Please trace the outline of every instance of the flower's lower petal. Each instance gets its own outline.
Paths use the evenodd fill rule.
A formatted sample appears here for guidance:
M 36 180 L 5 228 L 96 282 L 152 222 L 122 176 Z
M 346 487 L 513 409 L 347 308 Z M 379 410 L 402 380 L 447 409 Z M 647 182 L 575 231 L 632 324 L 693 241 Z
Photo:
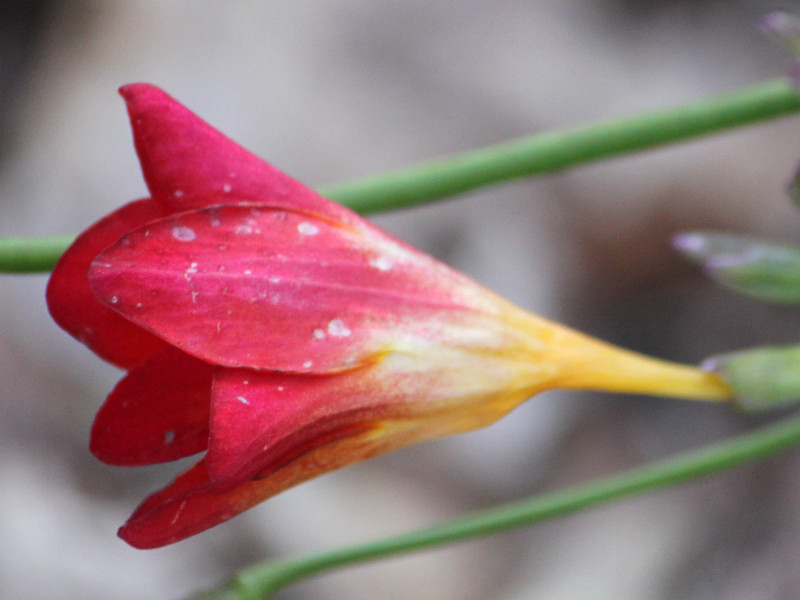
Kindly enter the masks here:
M 170 485 L 146 499 L 120 531 L 122 537 L 136 547 L 149 548 L 169 544 L 205 530 L 297 484 L 329 472 L 416 443 L 481 427 L 496 420 L 523 401 L 532 391 L 517 373 L 518 366 L 501 357 L 477 357 L 446 349 L 435 355 L 390 355 L 373 365 L 336 374 L 318 375 L 264 372 L 248 369 L 217 368 L 214 378 L 210 441 L 206 458 Z
M 469 344 L 475 342 L 498 346 L 506 342 L 497 338 L 498 325 L 484 322 L 511 308 L 499 298 L 427 256 L 387 239 L 366 237 L 359 232 L 297 212 L 277 211 L 262 207 L 224 206 L 175 215 L 136 230 L 102 253 L 92 265 L 90 279 L 96 295 L 127 318 L 202 360 L 225 366 L 317 373 L 345 370 L 371 362 L 379 355 L 401 345 L 410 338 L 422 337 L 444 343 Z M 515 335 L 512 329 L 504 328 L 502 336 Z
M 102 219 L 80 235 L 61 257 L 50 278 L 47 289 L 47 304 L 52 317 L 65 330 L 88 346 L 101 357 L 116 365 L 127 369 L 131 368 L 165 344 L 162 340 L 131 322 L 98 300 L 91 291 L 87 276 L 90 264 L 100 252 L 130 231 L 150 221 L 164 216 L 164 212 L 150 199 L 131 202 Z
M 97 414 L 92 430 L 90 448 L 95 456 L 107 463 L 122 466 L 144 465 L 175 460 L 205 450 L 208 444 L 211 384 L 214 367 L 169 346 L 158 352 L 135 368 L 119 382 Z
M 364 431 L 355 436 L 332 441 L 325 446 L 313 449 L 266 477 L 246 481 L 233 488 L 218 487 L 210 478 L 202 460 L 165 488 L 148 497 L 137 509 L 117 534 L 132 546 L 143 549 L 154 548 L 177 542 L 223 522 L 267 499 L 298 484 L 338 468 L 368 459 L 394 448 L 389 445 L 394 438 L 377 429 Z

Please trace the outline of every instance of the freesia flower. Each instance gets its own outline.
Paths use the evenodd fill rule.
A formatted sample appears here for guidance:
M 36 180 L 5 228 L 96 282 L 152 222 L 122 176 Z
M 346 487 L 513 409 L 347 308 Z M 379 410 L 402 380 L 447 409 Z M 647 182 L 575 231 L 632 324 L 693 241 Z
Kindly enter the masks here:
M 536 393 L 551 388 L 594 389 L 723 400 L 730 391 L 716 375 L 621 350 L 525 312 L 434 259 L 389 236 L 350 211 L 327 200 L 236 145 L 156 87 L 136 83 L 122 88 L 150 197 L 123 206 L 82 233 L 57 265 L 46 292 L 50 311 L 60 325 L 104 359 L 128 371 L 98 412 L 91 436 L 91 452 L 113 465 L 148 465 L 207 451 L 198 463 L 141 504 L 120 531 L 120 536 L 135 547 L 148 548 L 169 544 L 205 530 L 290 487 L 313 477 L 408 445 L 481 427 L 493 422 Z

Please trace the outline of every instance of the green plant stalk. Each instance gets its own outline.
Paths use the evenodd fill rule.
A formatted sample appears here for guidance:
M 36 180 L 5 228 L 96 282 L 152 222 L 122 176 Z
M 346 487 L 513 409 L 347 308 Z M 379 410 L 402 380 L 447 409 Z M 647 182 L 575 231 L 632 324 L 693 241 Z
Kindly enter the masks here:
M 51 271 L 59 257 L 74 240 L 74 236 L 55 236 L 53 237 L 23 238 L 0 237 L 0 273 L 41 273 Z
M 321 189 L 322 194 L 363 214 L 404 208 L 523 177 L 552 172 L 599 160 L 640 151 L 791 114 L 800 111 L 800 95 L 787 79 L 774 79 L 729 93 L 677 107 L 620 119 L 604 121 L 586 126 L 543 133 L 468 152 L 425 164 Z
M 194 600 L 262 600 L 288 584 L 328 570 L 493 534 L 569 514 L 615 500 L 675 485 L 723 471 L 782 452 L 800 443 L 800 417 L 792 417 L 778 423 L 744 435 L 625 472 L 611 477 L 599 479 L 582 485 L 485 510 L 433 527 L 386 539 L 299 558 L 251 566 L 241 571 L 224 587 L 193 596 Z
M 421 165 L 337 185 L 325 186 L 319 190 L 322 194 L 363 214 L 399 209 L 446 198 L 483 187 L 528 176 L 556 171 L 595 161 L 677 142 L 728 129 L 784 116 L 800 111 L 800 96 L 786 78 L 768 81 L 730 93 L 673 108 L 581 127 L 540 134 L 456 155 Z M 45 272 L 51 269 L 71 241 L 68 237 L 53 238 L 0 238 L 0 272 Z

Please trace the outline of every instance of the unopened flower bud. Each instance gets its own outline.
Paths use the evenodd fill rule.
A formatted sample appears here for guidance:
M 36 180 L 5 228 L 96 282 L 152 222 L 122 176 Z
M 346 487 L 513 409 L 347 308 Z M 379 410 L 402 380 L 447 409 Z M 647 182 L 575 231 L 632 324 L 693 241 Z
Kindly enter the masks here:
M 678 235 L 673 240 L 674 247 L 687 257 L 703 266 L 708 275 L 724 286 L 736 291 L 762 300 L 781 303 L 800 303 L 800 247 L 759 240 L 754 238 L 729 234 L 706 232 L 691 232 Z
M 800 16 L 791 13 L 780 11 L 777 11 L 766 14 L 759 22 L 759 29 L 775 41 L 790 51 L 793 55 L 800 56 Z
M 721 376 L 731 387 L 735 394 L 734 405 L 748 411 L 763 411 L 783 407 L 800 401 L 800 344 L 780 347 L 765 347 L 730 353 L 709 358 L 703 363 L 702 367 Z

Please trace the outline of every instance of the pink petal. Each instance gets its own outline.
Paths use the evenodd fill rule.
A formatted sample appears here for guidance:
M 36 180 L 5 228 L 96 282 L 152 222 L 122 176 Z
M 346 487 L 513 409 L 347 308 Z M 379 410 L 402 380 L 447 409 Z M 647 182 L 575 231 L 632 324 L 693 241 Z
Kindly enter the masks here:
M 103 252 L 93 264 L 89 276 L 96 297 L 129 319 L 197 358 L 220 365 L 309 372 L 331 372 L 365 364 L 414 336 L 444 340 L 464 333 L 454 326 L 466 319 L 480 336 L 483 325 L 475 322 L 478 311 L 495 312 L 508 305 L 433 259 L 373 232 L 371 236 L 303 213 L 242 206 L 225 206 L 180 214 L 137 229 Z
M 90 264 L 101 251 L 128 232 L 150 221 L 164 216 L 164 211 L 150 200 L 140 200 L 128 204 L 107 216 L 82 233 L 63 255 L 51 275 L 47 289 L 47 300 L 49 311 L 56 322 L 74 337 L 83 342 L 104 359 L 123 368 L 131 368 L 158 349 L 164 347 L 164 342 L 126 319 L 97 300 L 89 288 L 88 273 Z
M 120 381 L 97 414 L 92 431 L 90 449 L 102 461 L 121 466 L 144 465 L 174 460 L 205 450 L 208 444 L 211 384 L 214 367 L 168 346 L 139 365 Z
M 327 472 L 383 453 L 382 440 L 373 436 L 371 432 L 365 432 L 357 436 L 335 441 L 326 446 L 312 450 L 265 478 L 249 480 L 233 488 L 219 489 L 210 479 L 203 460 L 198 463 L 166 487 L 150 496 L 139 506 L 119 532 L 119 536 L 134 547 L 143 549 L 159 547 L 176 542 L 201 532 L 233 517 L 263 501 L 289 488 Z
M 350 437 L 371 428 L 378 419 L 399 411 L 396 402 L 392 403 L 381 383 L 372 379 L 368 367 L 339 374 L 314 376 L 286 373 L 220 368 L 215 375 L 213 388 L 211 437 L 205 463 L 213 479 L 223 487 L 236 485 L 255 476 L 266 476 L 315 448 L 326 445 L 338 439 Z
M 215 129 L 157 87 L 142 83 L 123 86 L 119 91 L 126 102 L 133 131 L 135 144 L 147 185 L 153 197 L 173 212 L 220 204 L 233 204 L 245 201 L 254 201 L 271 206 L 309 211 L 335 220 L 348 221 L 353 217 L 351 212 L 330 202 L 260 159 Z

